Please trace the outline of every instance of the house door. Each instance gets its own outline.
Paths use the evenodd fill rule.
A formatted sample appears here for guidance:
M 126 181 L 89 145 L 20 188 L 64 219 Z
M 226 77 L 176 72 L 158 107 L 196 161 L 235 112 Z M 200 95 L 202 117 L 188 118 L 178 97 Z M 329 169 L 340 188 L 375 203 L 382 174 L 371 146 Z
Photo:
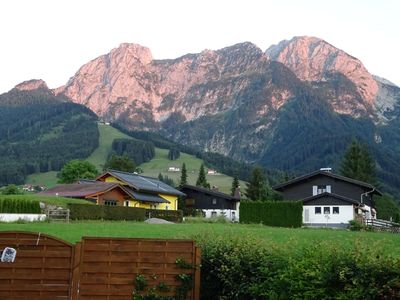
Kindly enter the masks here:
M 309 222 L 309 208 L 305 208 L 304 211 L 304 222 L 307 223 Z

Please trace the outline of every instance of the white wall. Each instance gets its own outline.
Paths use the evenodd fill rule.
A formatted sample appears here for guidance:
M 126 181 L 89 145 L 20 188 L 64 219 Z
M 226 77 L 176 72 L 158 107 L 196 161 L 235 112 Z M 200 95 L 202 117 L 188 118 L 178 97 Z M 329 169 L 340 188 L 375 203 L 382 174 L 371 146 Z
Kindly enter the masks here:
M 0 222 L 12 222 L 20 220 L 29 221 L 42 221 L 46 219 L 46 214 L 24 214 L 6 213 L 1 213 L 0 216 Z
M 354 216 L 353 211 L 354 213 L 353 205 L 316 205 L 312 206 L 303 206 L 303 223 L 308 224 L 334 224 L 347 223 L 351 220 L 353 220 Z M 327 215 L 328 219 L 324 213 L 324 207 L 330 207 L 330 214 Z M 315 207 L 321 207 L 321 214 L 315 214 Z M 333 207 L 339 207 L 339 214 L 333 214 Z M 308 220 L 306 220 L 307 211 L 308 209 Z
M 206 218 L 210 218 L 212 217 L 212 213 L 215 212 L 217 217 L 222 216 L 220 215 L 225 215 L 226 219 L 230 221 L 233 221 L 238 222 L 239 220 L 239 210 L 221 209 L 203 209 L 201 210 L 205 212 L 205 216 Z

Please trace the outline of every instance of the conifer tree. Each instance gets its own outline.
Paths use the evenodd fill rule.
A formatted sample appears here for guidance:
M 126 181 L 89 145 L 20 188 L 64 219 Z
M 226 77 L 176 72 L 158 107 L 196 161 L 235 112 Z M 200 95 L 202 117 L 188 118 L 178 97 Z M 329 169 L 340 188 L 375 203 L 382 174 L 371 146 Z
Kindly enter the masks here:
M 265 177 L 261 168 L 257 167 L 253 169 L 249 182 L 246 184 L 247 186 L 245 194 L 247 199 L 250 200 L 268 200 L 268 190 L 267 183 Z
M 187 164 L 183 163 L 181 169 L 181 175 L 180 182 L 179 186 L 181 187 L 186 184 L 187 184 L 187 172 L 186 165 Z
M 206 177 L 204 166 L 204 164 L 202 164 L 199 171 L 199 175 L 197 180 L 196 182 L 196 186 L 207 188 L 209 189 L 210 188 L 210 184 L 207 182 Z
M 235 175 L 232 182 L 231 193 L 232 196 L 236 195 L 235 194 L 236 189 L 239 187 L 239 180 L 237 176 L 238 175 Z
M 354 179 L 366 182 L 374 185 L 377 183 L 376 176 L 376 171 L 375 164 L 370 154 L 367 149 L 367 146 L 362 144 L 356 140 L 353 140 L 347 149 L 342 159 L 340 170 L 341 175 Z

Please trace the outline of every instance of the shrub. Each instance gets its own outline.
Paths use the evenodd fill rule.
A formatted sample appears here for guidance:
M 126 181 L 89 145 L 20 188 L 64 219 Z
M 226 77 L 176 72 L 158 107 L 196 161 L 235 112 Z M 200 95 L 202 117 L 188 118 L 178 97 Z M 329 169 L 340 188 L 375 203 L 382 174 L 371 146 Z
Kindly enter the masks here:
M 265 225 L 271 226 L 288 227 L 302 227 L 302 203 L 298 202 L 288 201 L 280 201 L 276 202 L 268 201 L 242 201 L 240 205 L 240 223 L 261 223 Z
M 144 221 L 145 217 L 145 209 L 141 208 L 135 208 L 119 206 L 88 205 L 84 204 L 68 204 L 68 208 L 70 209 L 70 218 L 77 220 L 101 220 L 99 219 L 108 220 L 121 220 L 140 221 Z
M 348 229 L 352 231 L 360 231 L 364 229 L 365 229 L 365 228 L 364 224 L 357 220 L 350 220 L 349 222 Z
M 183 219 L 183 214 L 182 210 L 164 210 L 150 209 L 146 209 L 146 213 L 145 214 L 147 218 L 158 218 L 173 222 L 177 222 L 181 223 Z
M 201 299 L 371 299 L 400 299 L 400 257 L 382 256 L 378 245 L 371 247 L 363 246 L 356 242 L 353 247 L 337 247 L 329 242 L 318 242 L 296 251 L 288 250 L 284 247 L 271 244 L 267 245 L 251 237 L 232 238 L 228 236 L 218 236 L 206 234 L 193 237 L 202 250 L 201 275 Z
M 36 201 L 32 201 L 24 199 L 17 199 L 5 197 L 5 198 L 0 199 L 0 213 L 28 213 L 37 214 L 41 213 L 40 204 Z

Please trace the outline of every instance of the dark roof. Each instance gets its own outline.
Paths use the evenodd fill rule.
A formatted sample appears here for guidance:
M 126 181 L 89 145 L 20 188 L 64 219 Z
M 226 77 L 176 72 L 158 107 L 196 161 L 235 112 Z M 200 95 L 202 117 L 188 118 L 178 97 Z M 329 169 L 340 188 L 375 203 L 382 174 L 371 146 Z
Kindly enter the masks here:
M 310 201 L 328 196 L 329 197 L 335 198 L 349 203 L 354 204 L 361 205 L 361 203 L 359 201 L 349 198 L 336 194 L 332 193 L 325 192 L 323 193 L 312 196 L 299 200 L 297 201 L 305 203 Z
M 240 201 L 240 199 L 225 193 L 220 192 L 211 190 L 201 187 L 189 185 L 184 184 L 181 189 L 184 190 L 186 189 L 193 190 L 218 197 L 223 198 L 227 200 L 234 201 Z
M 167 200 L 162 198 L 157 195 L 153 194 L 143 193 L 136 191 L 128 187 L 123 187 L 124 189 L 133 199 L 146 202 L 159 203 L 169 203 L 171 202 Z
M 75 197 L 80 198 L 101 193 L 107 192 L 107 191 L 117 187 L 121 188 L 118 183 L 112 183 L 99 182 L 95 183 L 81 183 L 69 184 L 59 185 L 38 194 L 45 195 L 55 195 L 63 197 Z
M 383 194 L 372 185 L 365 182 L 360 181 L 343 176 L 326 171 L 320 170 L 318 170 L 311 173 L 295 178 L 284 183 L 279 184 L 274 186 L 273 187 L 274 190 L 281 191 L 286 188 L 292 185 L 316 176 L 321 175 L 344 181 L 363 187 L 368 188 L 375 191 L 373 192 L 376 194 L 381 195 Z
M 96 178 L 98 179 L 102 177 L 107 174 L 109 174 L 114 177 L 124 182 L 134 189 L 138 191 L 142 191 L 153 192 L 171 195 L 181 196 L 185 196 L 185 194 L 155 178 L 143 176 L 138 174 L 119 171 L 113 170 L 109 170 Z

